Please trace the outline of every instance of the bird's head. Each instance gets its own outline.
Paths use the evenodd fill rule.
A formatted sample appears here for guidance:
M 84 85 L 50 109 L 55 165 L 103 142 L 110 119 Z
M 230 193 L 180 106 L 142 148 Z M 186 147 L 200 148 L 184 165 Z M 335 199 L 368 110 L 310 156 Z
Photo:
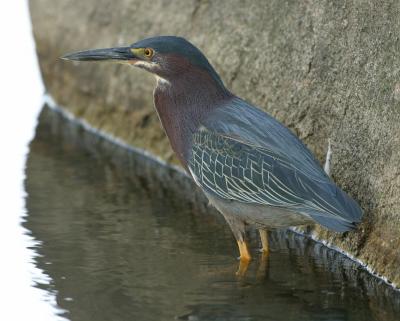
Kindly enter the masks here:
M 159 36 L 145 39 L 126 47 L 118 47 L 103 49 L 96 49 L 76 52 L 65 55 L 61 58 L 68 60 L 85 61 L 108 61 L 132 65 L 146 70 L 168 81 L 172 81 L 181 77 L 181 76 L 193 71 L 193 68 L 208 73 L 216 82 L 216 83 L 223 86 L 221 79 L 201 51 L 188 41 L 181 37 L 171 36 Z

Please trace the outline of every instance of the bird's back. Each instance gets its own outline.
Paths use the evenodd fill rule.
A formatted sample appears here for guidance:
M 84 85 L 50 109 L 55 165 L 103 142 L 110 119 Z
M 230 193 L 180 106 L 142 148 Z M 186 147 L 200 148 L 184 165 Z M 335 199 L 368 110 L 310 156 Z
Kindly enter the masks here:
M 208 115 L 198 132 L 193 137 L 192 151 L 189 166 L 193 176 L 197 182 L 207 193 L 223 200 L 229 200 L 243 203 L 270 206 L 284 208 L 312 218 L 319 223 L 331 229 L 342 232 L 354 228 L 354 224 L 360 221 L 362 213 L 356 202 L 340 189 L 335 184 L 325 173 L 313 155 L 301 141 L 287 128 L 274 118 L 257 108 L 236 97 L 225 102 Z

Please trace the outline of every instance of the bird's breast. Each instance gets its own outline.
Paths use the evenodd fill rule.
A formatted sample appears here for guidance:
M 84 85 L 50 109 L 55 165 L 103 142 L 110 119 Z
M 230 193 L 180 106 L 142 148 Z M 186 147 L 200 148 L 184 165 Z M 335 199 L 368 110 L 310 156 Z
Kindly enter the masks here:
M 176 155 L 186 169 L 188 156 L 190 153 L 191 143 L 193 134 L 196 129 L 196 122 L 188 112 L 191 107 L 182 103 L 179 104 L 165 89 L 158 86 L 154 92 L 154 104 L 163 128 L 168 138 L 172 148 Z
M 230 94 L 226 91 L 216 87 L 215 82 L 211 81 L 208 76 L 193 70 L 190 76 L 182 76 L 178 79 L 171 81 L 166 81 L 158 80 L 157 85 L 154 91 L 154 103 L 160 120 L 173 149 L 182 164 L 187 168 L 187 162 L 191 153 L 192 141 L 193 135 L 199 128 L 203 120 L 207 118 L 210 113 L 221 105 L 223 101 L 230 98 Z

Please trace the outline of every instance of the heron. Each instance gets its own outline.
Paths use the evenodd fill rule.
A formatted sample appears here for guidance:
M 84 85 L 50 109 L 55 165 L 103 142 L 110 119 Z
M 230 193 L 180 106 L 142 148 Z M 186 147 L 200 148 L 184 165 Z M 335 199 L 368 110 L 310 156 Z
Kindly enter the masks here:
M 185 170 L 204 193 L 210 202 L 224 217 L 230 227 L 237 242 L 240 255 L 240 273 L 246 270 L 251 257 L 246 237 L 246 226 L 252 226 L 259 230 L 263 253 L 269 253 L 268 230 L 317 223 L 330 230 L 341 233 L 355 229 L 362 217 L 362 210 L 354 200 L 338 187 L 322 168 L 313 154 L 293 132 L 272 116 L 234 94 L 227 88 L 219 75 L 202 52 L 185 38 L 174 36 L 156 36 L 139 41 L 129 46 L 80 51 L 64 55 L 62 59 L 80 61 L 109 61 L 127 64 L 142 69 L 156 76 L 156 84 L 153 95 L 155 108 L 173 150 Z

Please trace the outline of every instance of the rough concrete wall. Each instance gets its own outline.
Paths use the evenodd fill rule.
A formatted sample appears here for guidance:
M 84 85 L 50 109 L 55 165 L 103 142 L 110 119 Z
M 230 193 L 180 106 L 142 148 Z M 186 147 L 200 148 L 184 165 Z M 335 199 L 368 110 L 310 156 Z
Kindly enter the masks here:
M 186 37 L 204 51 L 231 90 L 238 95 L 263 108 L 291 128 L 323 162 L 329 138 L 333 148 L 332 176 L 339 185 L 357 200 L 365 211 L 365 217 L 358 232 L 340 235 L 317 228 L 313 231 L 320 237 L 347 251 L 396 284 L 400 285 L 400 111 L 400 1 L 278 0 L 164 1 L 160 0 L 148 1 L 124 0 L 117 1 L 31 0 L 30 4 L 37 47 L 44 79 L 48 90 L 55 99 L 75 114 L 88 120 L 92 125 L 123 139 L 129 143 L 146 149 L 170 161 L 174 161 L 169 145 L 160 127 L 152 106 L 152 89 L 155 81 L 144 72 L 120 65 L 72 64 L 56 59 L 62 54 L 75 50 L 129 44 L 147 36 L 172 34 Z

